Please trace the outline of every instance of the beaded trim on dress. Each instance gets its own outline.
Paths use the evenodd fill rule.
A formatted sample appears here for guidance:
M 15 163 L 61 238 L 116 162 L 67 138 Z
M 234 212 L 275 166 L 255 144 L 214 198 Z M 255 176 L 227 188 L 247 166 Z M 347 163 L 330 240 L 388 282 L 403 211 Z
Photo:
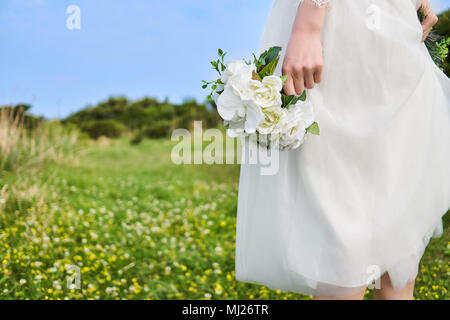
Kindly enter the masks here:
M 325 7 L 327 6 L 330 1 L 331 3 L 331 0 L 309 0 L 311 1 L 318 7 L 320 8 Z M 304 0 L 299 0 L 297 1 L 296 2 L 296 6 L 300 5 Z

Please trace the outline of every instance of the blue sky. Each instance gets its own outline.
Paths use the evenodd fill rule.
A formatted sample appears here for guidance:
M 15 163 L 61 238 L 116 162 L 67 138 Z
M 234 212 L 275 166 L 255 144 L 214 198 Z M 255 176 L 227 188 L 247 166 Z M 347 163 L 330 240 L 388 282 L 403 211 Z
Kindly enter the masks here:
M 273 0 L 86 0 L 0 0 L 0 41 L 2 45 L 0 52 L 0 105 L 23 102 L 33 104 L 33 113 L 53 117 L 63 117 L 90 104 L 95 104 L 111 96 L 124 95 L 132 99 L 150 96 L 178 103 L 185 98 L 192 97 L 203 100 L 206 92 L 200 88 L 202 79 L 210 80 L 214 75 L 207 62 L 215 57 L 217 48 L 233 51 L 231 57 L 242 58 L 257 50 L 263 28 Z M 81 8 L 81 30 L 70 30 L 66 27 L 67 7 L 74 4 Z M 448 7 L 447 0 L 434 0 L 435 10 L 442 10 Z

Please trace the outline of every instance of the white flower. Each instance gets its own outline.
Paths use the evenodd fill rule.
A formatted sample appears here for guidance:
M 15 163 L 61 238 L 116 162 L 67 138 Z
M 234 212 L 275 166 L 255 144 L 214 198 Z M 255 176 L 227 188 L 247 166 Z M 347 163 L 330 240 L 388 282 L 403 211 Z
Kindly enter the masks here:
M 264 135 L 271 134 L 275 134 L 279 133 L 281 121 L 284 119 L 287 110 L 280 107 L 271 107 L 263 109 L 264 117 L 263 121 L 259 124 L 258 129 L 259 133 Z
M 224 122 L 225 126 L 228 126 L 227 133 L 228 136 L 232 138 L 236 138 L 241 136 L 245 134 L 245 119 L 241 119 L 238 121 L 226 121 Z
M 227 64 L 226 69 L 222 75 L 221 80 L 225 85 L 231 77 L 242 68 L 248 65 L 246 63 L 244 60 L 232 60 Z
M 281 98 L 282 82 L 281 78 L 276 76 L 267 76 L 261 81 L 252 79 L 257 67 L 253 65 L 249 65 L 242 60 L 236 60 L 229 63 L 227 67 L 227 71 L 223 73 L 222 80 L 225 84 L 222 93 L 216 97 L 217 110 L 220 116 L 225 120 L 225 124 L 229 126 L 227 132 L 229 136 L 234 138 L 247 134 L 254 134 L 258 130 L 260 134 L 270 134 L 279 123 L 285 111 L 281 108 L 282 102 Z
M 281 96 L 282 85 L 282 81 L 280 77 L 274 76 L 267 76 L 261 81 L 251 81 L 252 96 L 252 100 L 254 100 L 257 105 L 263 108 L 281 107 L 282 103 Z
M 27 280 L 26 282 L 26 279 L 22 279 L 19 281 L 20 285 L 22 285 L 26 284 Z
M 262 110 L 255 102 L 253 99 L 254 93 L 251 84 L 254 80 L 252 80 L 252 73 L 255 69 L 255 66 L 245 65 L 230 78 L 227 85 L 226 84 L 223 93 L 219 95 L 216 102 L 218 111 L 220 115 L 230 126 L 230 131 L 237 136 L 244 132 L 250 134 L 255 133 L 257 127 L 264 117 Z
M 287 111 L 285 116 L 281 122 L 280 147 L 283 149 L 295 149 L 302 145 L 304 141 L 306 133 L 306 129 L 314 123 L 314 117 L 312 105 L 309 101 L 304 102 L 300 101 L 295 105 L 291 106 Z

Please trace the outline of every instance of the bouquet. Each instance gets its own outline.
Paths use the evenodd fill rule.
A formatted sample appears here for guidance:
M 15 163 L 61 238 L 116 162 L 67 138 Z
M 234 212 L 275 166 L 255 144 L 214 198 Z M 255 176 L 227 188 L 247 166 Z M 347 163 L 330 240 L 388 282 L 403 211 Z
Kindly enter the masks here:
M 289 150 L 298 148 L 303 144 L 308 134 L 320 135 L 319 125 L 314 120 L 314 116 L 312 104 L 307 98 L 305 92 L 299 96 L 285 94 L 282 88 L 286 80 L 285 76 L 275 76 L 274 73 L 280 59 L 281 47 L 272 47 L 257 57 L 253 54 L 253 61 L 234 60 L 225 65 L 224 60 L 226 54 L 222 49 L 218 50 L 219 59 L 211 62 L 212 67 L 217 71 L 220 77 L 216 80 L 211 82 L 203 81 L 203 89 L 211 87 L 211 93 L 208 97 L 208 101 L 214 100 L 219 114 L 228 128 L 226 133 L 231 137 L 250 136 L 254 138 L 257 143 L 268 148 L 277 147 L 281 150 Z
M 449 49 L 448 48 L 450 45 L 450 38 L 443 36 L 431 31 L 425 40 L 425 44 L 432 58 L 438 67 L 443 68 L 443 64 L 448 56 Z M 426 13 L 423 7 L 420 7 L 417 12 L 419 20 L 422 23 L 426 18 Z

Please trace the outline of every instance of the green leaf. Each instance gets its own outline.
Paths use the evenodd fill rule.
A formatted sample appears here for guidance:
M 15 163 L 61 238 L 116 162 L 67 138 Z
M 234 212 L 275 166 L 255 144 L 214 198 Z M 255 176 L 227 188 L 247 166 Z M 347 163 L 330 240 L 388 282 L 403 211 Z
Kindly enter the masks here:
M 253 71 L 252 76 L 252 80 L 262 81 L 261 80 L 261 78 L 256 71 Z
M 295 105 L 298 101 L 305 101 L 307 96 L 306 95 L 306 91 L 305 91 L 300 95 L 299 96 L 295 95 L 286 95 L 283 89 L 282 96 L 282 108 L 286 108 L 288 109 L 291 105 Z
M 219 56 L 222 56 L 223 54 L 223 50 L 219 48 L 218 51 Z
M 299 96 L 299 100 L 304 101 L 306 100 L 307 96 L 306 95 L 306 91 L 305 91 Z
M 284 86 L 285 82 L 286 84 L 287 76 L 282 76 L 279 78 L 281 78 L 283 86 Z
M 320 128 L 317 122 L 314 122 L 311 126 L 306 129 L 307 132 L 314 135 L 320 135 Z
M 252 53 L 254 61 L 253 60 L 253 64 L 255 64 L 256 65 L 258 61 L 258 59 L 254 53 Z
M 281 47 L 273 47 L 268 50 L 267 55 L 265 58 L 265 63 L 268 64 L 275 60 L 275 59 L 279 58 L 279 55 L 282 49 Z
M 302 100 L 302 97 L 305 93 L 299 96 L 293 95 L 287 95 L 283 93 L 282 94 L 282 108 L 284 108 L 288 109 L 291 105 L 295 105 L 298 101 Z
M 289 96 L 282 93 L 282 108 L 286 108 L 287 109 L 289 108 L 291 104 L 295 104 L 297 102 L 296 97 L 295 95 L 289 95 Z
M 282 49 L 281 47 L 271 47 L 271 48 L 261 54 L 256 64 L 255 64 L 258 70 L 258 73 L 273 61 L 280 57 L 279 56 L 279 55 Z
M 261 79 L 265 78 L 264 77 L 273 75 L 280 59 L 279 55 L 275 60 L 272 61 L 268 64 L 259 72 L 258 73 Z

